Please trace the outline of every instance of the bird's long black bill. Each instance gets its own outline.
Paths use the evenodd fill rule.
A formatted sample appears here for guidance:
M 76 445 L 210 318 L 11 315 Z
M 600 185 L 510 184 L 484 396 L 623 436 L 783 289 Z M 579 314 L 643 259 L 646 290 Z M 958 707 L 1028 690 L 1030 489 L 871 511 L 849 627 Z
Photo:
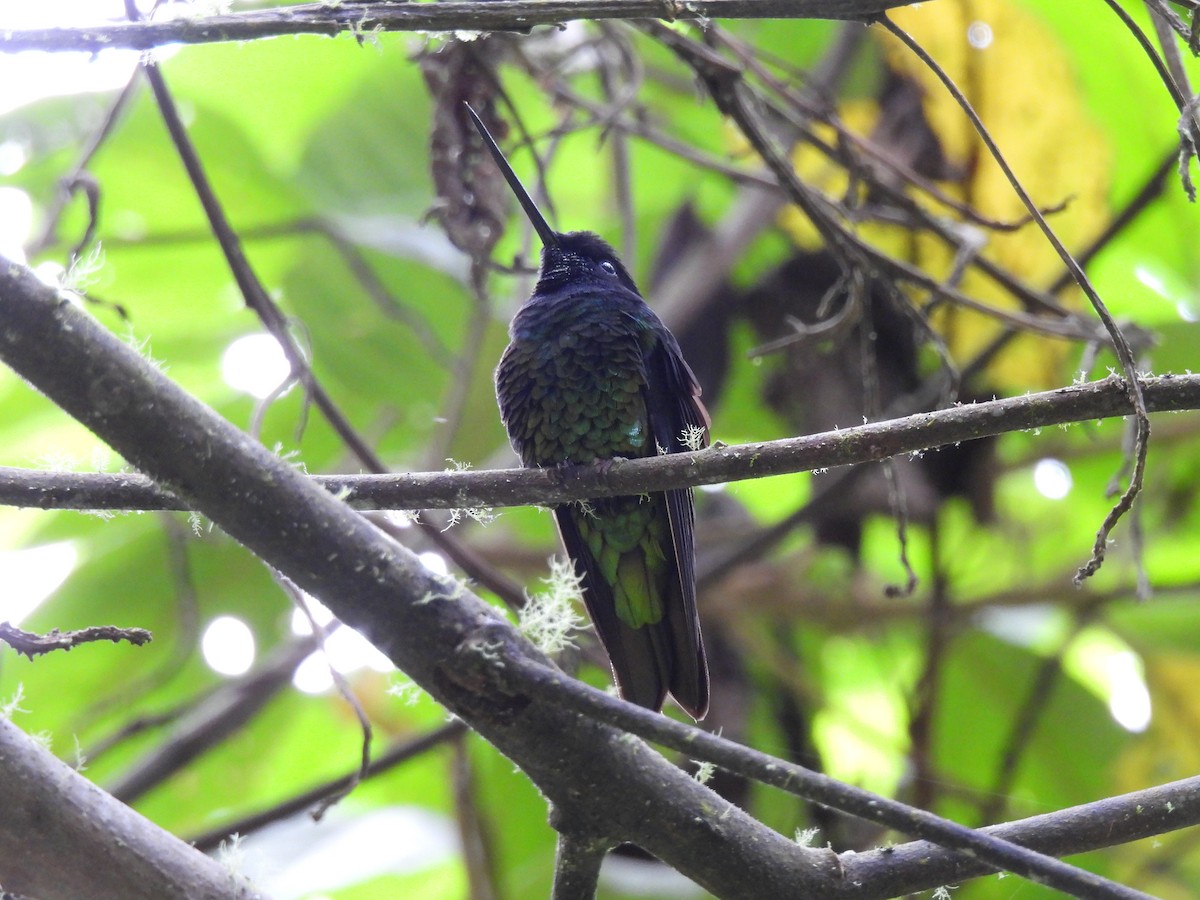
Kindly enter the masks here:
M 486 126 L 470 105 L 464 101 L 464 105 L 489 151 L 513 192 L 516 196 L 544 246 L 558 246 L 558 234 L 552 229 L 514 172 Z

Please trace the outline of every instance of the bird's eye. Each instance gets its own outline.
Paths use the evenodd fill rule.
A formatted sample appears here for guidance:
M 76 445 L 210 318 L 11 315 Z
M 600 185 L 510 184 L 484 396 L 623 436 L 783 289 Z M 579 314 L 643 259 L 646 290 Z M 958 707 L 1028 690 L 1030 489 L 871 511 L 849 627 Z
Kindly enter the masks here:
M 600 262 L 599 267 L 605 273 L 612 276 L 616 276 L 617 272 L 615 265 L 610 260 L 604 260 Z

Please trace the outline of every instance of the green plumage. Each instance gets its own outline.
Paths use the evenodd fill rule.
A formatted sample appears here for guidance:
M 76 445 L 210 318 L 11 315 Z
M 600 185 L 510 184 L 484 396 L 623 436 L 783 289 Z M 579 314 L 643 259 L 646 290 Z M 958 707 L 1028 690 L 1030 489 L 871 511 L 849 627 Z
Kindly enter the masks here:
M 669 545 L 670 535 L 665 506 L 659 499 L 618 498 L 608 501 L 593 501 L 592 512 L 573 510 L 569 512 L 583 540 L 599 567 L 601 576 L 612 588 L 616 614 L 621 621 L 633 628 L 657 624 L 662 620 L 669 577 L 668 562 L 665 548 Z
M 497 387 L 512 439 L 527 466 L 583 465 L 616 458 L 637 458 L 655 453 L 644 394 L 646 386 L 644 354 L 658 340 L 654 330 L 629 317 L 602 292 L 577 292 L 571 304 L 557 304 L 514 324 L 514 336 L 497 372 Z M 606 583 L 612 588 L 617 618 L 634 629 L 662 621 L 669 578 L 668 555 L 674 556 L 666 505 L 660 496 L 598 499 L 565 507 L 563 514 L 569 517 Z

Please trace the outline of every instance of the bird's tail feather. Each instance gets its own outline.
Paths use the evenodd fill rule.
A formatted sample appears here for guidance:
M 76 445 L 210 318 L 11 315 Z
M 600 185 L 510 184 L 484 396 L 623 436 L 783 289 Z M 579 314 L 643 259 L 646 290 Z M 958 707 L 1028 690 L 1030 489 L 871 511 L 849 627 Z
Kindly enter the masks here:
M 554 513 L 564 547 L 582 574 L 585 604 L 610 661 L 621 696 L 628 701 L 653 710 L 660 710 L 669 691 L 686 711 L 696 718 L 703 717 L 708 705 L 707 670 L 696 621 L 688 621 L 686 608 L 682 601 L 682 585 L 675 579 L 665 603 L 665 613 L 660 622 L 636 628 L 628 625 L 617 616 L 613 589 L 601 575 L 570 508 L 558 507 Z

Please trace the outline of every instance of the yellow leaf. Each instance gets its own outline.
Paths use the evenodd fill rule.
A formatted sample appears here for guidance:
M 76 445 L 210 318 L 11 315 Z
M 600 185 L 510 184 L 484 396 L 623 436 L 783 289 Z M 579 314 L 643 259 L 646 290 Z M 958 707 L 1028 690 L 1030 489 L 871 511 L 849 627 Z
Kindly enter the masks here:
M 891 11 L 890 16 L 937 60 L 972 103 L 1034 201 L 1044 209 L 1068 202 L 1066 208 L 1049 216 L 1049 222 L 1068 248 L 1083 249 L 1106 225 L 1110 152 L 1103 132 L 1089 119 L 1064 49 L 1043 22 L 1010 0 L 940 0 Z M 953 180 L 938 183 L 945 193 L 966 203 L 989 219 L 1012 223 L 1026 218 L 1024 206 L 960 108 L 931 71 L 892 35 L 879 31 L 874 33 L 891 74 L 919 86 L 923 117 L 937 140 Z M 1069 343 L 1040 335 L 1024 333 L 1011 341 L 987 368 L 990 385 L 1010 392 L 1061 383 Z M 1013 231 L 980 230 L 987 240 L 981 254 L 1032 287 L 1047 288 L 1063 269 L 1063 263 L 1034 223 Z M 870 223 L 859 226 L 859 234 L 879 248 L 914 263 L 939 280 L 947 278 L 954 267 L 954 254 L 943 240 L 926 231 L 915 234 L 898 226 Z M 958 364 L 972 360 L 1001 334 L 1005 325 L 984 314 L 941 303 L 929 318 Z M 849 180 L 813 148 L 801 146 L 793 157 L 800 175 L 834 199 L 841 199 Z M 1016 310 L 1022 305 L 1006 290 L 972 266 L 957 286 L 967 295 L 997 309 Z M 838 111 L 851 130 L 867 137 L 880 112 L 876 104 L 856 101 Z M 791 209 L 781 222 L 801 246 L 812 249 L 816 234 L 798 211 Z M 953 221 L 959 215 L 925 195 L 913 193 L 912 197 L 936 215 Z M 1061 294 L 1062 305 L 1079 306 L 1078 295 Z
M 1117 788 L 1122 791 L 1130 791 L 1190 776 L 1200 770 L 1200 693 L 1195 689 L 1200 682 L 1200 655 L 1164 655 L 1148 658 L 1144 661 L 1147 686 L 1154 701 L 1153 715 L 1147 732 L 1122 755 L 1116 769 Z

